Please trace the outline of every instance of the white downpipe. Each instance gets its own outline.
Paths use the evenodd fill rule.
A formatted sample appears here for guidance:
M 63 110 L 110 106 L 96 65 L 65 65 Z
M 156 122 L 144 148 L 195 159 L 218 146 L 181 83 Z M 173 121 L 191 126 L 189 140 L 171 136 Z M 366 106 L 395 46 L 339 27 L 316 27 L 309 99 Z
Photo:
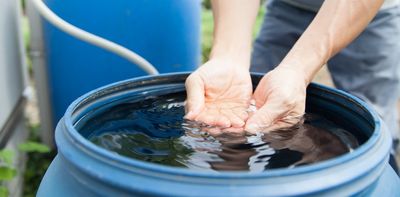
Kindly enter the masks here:
M 112 52 L 124 58 L 137 65 L 146 72 L 151 75 L 155 75 L 159 73 L 155 67 L 145 59 L 139 55 L 132 51 L 122 46 L 98 36 L 83 30 L 67 22 L 58 16 L 53 12 L 44 4 L 42 0 L 32 0 L 33 4 L 41 15 L 48 21 L 55 26 L 69 34 L 79 39 L 97 46 Z

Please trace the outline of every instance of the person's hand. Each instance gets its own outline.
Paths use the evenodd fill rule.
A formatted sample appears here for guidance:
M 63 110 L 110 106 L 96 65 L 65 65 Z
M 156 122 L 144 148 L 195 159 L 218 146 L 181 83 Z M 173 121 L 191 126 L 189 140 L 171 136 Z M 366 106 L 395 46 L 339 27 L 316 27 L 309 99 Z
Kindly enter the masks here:
M 258 110 L 251 115 L 247 121 L 245 127 L 246 132 L 254 134 L 258 132 L 267 132 L 279 129 L 291 127 L 300 121 L 305 111 L 306 87 L 308 83 L 303 72 L 289 67 L 278 66 L 278 67 L 266 74 L 259 83 L 253 96 L 256 107 Z
M 199 68 L 188 77 L 185 84 L 187 92 L 186 109 L 187 113 L 185 117 L 187 119 L 202 122 L 209 125 L 227 128 L 242 128 L 242 129 L 231 129 L 228 131 L 240 132 L 242 131 L 248 116 L 247 111 L 252 93 L 252 84 L 249 71 L 247 66 L 236 63 L 232 60 L 226 59 L 213 58 Z

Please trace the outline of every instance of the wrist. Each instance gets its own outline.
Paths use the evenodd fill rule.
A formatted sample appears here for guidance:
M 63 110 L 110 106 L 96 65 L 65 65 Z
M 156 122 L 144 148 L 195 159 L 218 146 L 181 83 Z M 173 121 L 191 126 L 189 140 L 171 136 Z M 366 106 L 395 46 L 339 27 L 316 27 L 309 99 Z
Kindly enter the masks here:
M 231 62 L 233 65 L 243 67 L 249 69 L 250 65 L 250 54 L 251 48 L 252 47 L 248 46 L 233 44 L 233 43 L 229 45 L 224 44 L 223 46 L 222 44 L 214 45 L 211 51 L 210 56 L 210 60 L 215 59 L 217 59 Z
M 316 40 L 317 35 L 309 33 L 304 33 L 295 44 L 288 53 L 285 57 L 280 64 L 280 66 L 289 67 L 295 69 L 299 71 L 299 73 L 303 74 L 307 82 L 307 84 L 311 82 L 316 74 L 329 59 L 333 53 L 331 43 L 330 45 L 328 39 L 324 39 L 320 37 Z
M 280 64 L 279 66 L 274 69 L 274 70 L 278 71 L 289 72 L 297 79 L 300 84 L 304 85 L 304 87 L 307 87 L 310 82 L 312 81 L 312 77 L 308 74 L 302 68 L 291 65 Z
M 279 67 L 285 68 L 289 68 L 296 71 L 301 75 L 303 76 L 307 83 L 308 84 L 311 82 L 317 73 L 322 67 L 325 63 L 325 58 L 320 57 L 320 54 L 311 52 L 306 50 L 294 50 L 292 49 L 282 61 L 278 66 Z

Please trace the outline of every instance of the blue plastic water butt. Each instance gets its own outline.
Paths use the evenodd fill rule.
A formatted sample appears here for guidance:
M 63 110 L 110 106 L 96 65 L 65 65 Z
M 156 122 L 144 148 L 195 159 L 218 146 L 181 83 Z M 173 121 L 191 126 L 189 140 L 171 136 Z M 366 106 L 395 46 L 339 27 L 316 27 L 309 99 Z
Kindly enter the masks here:
M 91 112 L 115 105 L 130 99 L 144 99 L 147 95 L 157 93 L 164 94 L 176 91 L 184 91 L 184 82 L 188 74 L 182 73 L 138 78 L 115 83 L 93 91 L 81 97 L 72 103 L 59 123 L 56 130 L 56 141 L 59 152 L 46 173 L 41 183 L 38 193 L 39 197 L 48 196 L 311 196 L 400 196 L 400 180 L 388 163 L 388 157 L 391 144 L 390 134 L 386 131 L 377 115 L 364 102 L 346 93 L 312 83 L 307 90 L 307 110 L 317 113 L 323 113 L 325 117 L 335 116 L 341 120 L 339 124 L 343 124 L 351 132 L 356 130 L 360 133 L 352 133 L 356 136 L 365 136 L 362 144 L 352 152 L 321 162 L 294 168 L 274 169 L 258 173 L 238 172 L 216 172 L 192 170 L 184 168 L 172 167 L 135 160 L 119 155 L 97 146 L 86 139 L 74 127 L 75 123 Z M 254 86 L 261 79 L 262 75 L 253 75 Z
M 136 52 L 154 65 L 162 73 L 194 70 L 200 62 L 200 16 L 201 4 L 200 0 L 174 0 L 160 1 L 138 0 L 70 0 L 66 1 L 60 0 L 45 0 L 46 4 L 57 14 L 62 18 L 74 25 L 85 30 L 120 44 Z M 52 105 L 54 126 L 58 122 L 71 102 L 81 95 L 91 90 L 110 83 L 147 74 L 134 65 L 114 54 L 71 37 L 48 23 L 44 21 L 44 40 L 46 52 L 46 61 L 48 68 L 50 94 Z

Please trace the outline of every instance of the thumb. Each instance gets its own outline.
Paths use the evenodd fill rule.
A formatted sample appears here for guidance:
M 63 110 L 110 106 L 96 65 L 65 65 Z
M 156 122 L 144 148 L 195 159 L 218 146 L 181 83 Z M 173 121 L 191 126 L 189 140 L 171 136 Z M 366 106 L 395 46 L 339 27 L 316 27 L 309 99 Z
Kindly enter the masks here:
M 274 124 L 277 119 L 283 115 L 286 111 L 287 110 L 282 110 L 282 107 L 277 105 L 271 104 L 264 104 L 261 108 L 252 115 L 247 121 L 245 126 L 245 130 L 250 133 L 254 134 L 258 132 L 267 132 L 271 130 L 268 128 L 275 128 Z
M 185 118 L 192 120 L 193 119 L 200 113 L 204 106 L 204 98 L 205 96 L 204 85 L 203 81 L 198 75 L 192 74 L 186 80 L 185 86 L 186 88 L 187 97 L 185 107 L 186 113 Z

